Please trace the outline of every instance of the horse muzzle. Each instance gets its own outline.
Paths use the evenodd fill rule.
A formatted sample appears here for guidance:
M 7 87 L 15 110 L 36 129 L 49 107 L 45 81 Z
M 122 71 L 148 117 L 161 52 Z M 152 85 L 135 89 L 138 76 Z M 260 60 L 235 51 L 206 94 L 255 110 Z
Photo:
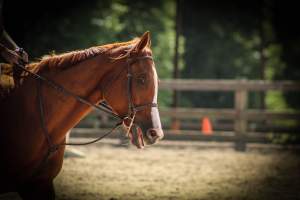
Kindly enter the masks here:
M 153 144 L 154 144 L 163 138 L 164 136 L 163 130 L 159 128 L 151 128 L 149 129 L 148 129 L 145 135 L 146 136 L 145 139 L 146 144 L 150 145 Z
M 124 127 L 127 132 L 127 136 L 128 136 L 132 144 L 133 144 L 138 148 L 144 148 L 145 145 L 151 145 L 156 143 L 164 137 L 164 134 L 162 128 L 154 128 L 150 126 L 148 125 L 150 124 L 142 124 L 144 123 L 137 124 L 133 122 L 133 118 L 126 117 L 128 118 L 124 118 L 123 123 Z

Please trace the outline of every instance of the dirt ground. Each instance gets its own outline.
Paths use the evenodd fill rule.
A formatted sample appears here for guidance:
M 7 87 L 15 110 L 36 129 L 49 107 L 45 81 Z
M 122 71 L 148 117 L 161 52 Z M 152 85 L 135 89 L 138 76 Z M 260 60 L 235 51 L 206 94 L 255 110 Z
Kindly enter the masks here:
M 63 169 L 55 181 L 57 196 L 57 200 L 141 200 L 145 199 L 186 200 L 268 200 L 300 199 L 300 157 L 298 153 L 272 146 L 262 146 L 250 147 L 246 153 L 236 152 L 231 148 L 231 144 L 188 142 L 171 142 L 165 141 L 158 145 L 141 150 L 131 147 L 118 146 L 118 141 L 106 139 L 104 142 L 86 147 L 75 147 L 85 154 L 84 158 L 69 157 L 65 159 Z M 14 193 L 0 196 L 0 199 L 19 199 Z

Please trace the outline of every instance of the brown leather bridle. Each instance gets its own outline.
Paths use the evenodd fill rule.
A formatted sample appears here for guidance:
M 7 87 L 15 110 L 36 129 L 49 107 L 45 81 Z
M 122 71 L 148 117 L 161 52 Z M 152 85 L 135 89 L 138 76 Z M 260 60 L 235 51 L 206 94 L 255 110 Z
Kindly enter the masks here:
M 133 59 L 128 58 L 127 61 L 127 87 L 128 105 L 128 110 L 127 115 L 123 120 L 124 123 L 124 120 L 130 121 L 129 125 L 127 128 L 128 130 L 126 135 L 128 135 L 131 128 L 134 122 L 135 117 L 137 112 L 147 109 L 149 107 L 158 107 L 157 103 L 155 103 L 153 102 L 140 105 L 136 105 L 133 103 L 132 96 L 132 82 L 133 76 L 131 68 L 131 65 L 140 60 L 142 60 L 149 59 L 153 61 L 153 57 L 151 56 L 139 56 L 141 57 L 136 57 Z

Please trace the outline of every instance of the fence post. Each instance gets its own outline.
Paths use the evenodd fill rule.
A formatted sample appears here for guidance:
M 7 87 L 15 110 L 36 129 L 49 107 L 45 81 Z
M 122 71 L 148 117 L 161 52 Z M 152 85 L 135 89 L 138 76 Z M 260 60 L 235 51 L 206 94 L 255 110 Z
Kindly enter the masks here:
M 248 94 L 246 90 L 242 88 L 241 88 L 235 91 L 235 105 L 236 117 L 234 126 L 235 136 L 236 134 L 235 149 L 238 151 L 245 151 L 246 149 L 246 144 L 247 124 L 247 120 L 245 114 L 245 112 L 247 108 L 247 100 Z

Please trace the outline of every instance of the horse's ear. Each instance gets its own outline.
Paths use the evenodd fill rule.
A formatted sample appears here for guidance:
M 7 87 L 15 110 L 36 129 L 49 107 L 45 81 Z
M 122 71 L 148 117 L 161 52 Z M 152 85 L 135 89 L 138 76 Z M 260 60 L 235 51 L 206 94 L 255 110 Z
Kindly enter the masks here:
M 150 47 L 151 43 L 150 34 L 150 32 L 148 31 L 144 33 L 141 37 L 139 42 L 137 43 L 136 48 L 137 51 L 141 51 L 146 47 Z

